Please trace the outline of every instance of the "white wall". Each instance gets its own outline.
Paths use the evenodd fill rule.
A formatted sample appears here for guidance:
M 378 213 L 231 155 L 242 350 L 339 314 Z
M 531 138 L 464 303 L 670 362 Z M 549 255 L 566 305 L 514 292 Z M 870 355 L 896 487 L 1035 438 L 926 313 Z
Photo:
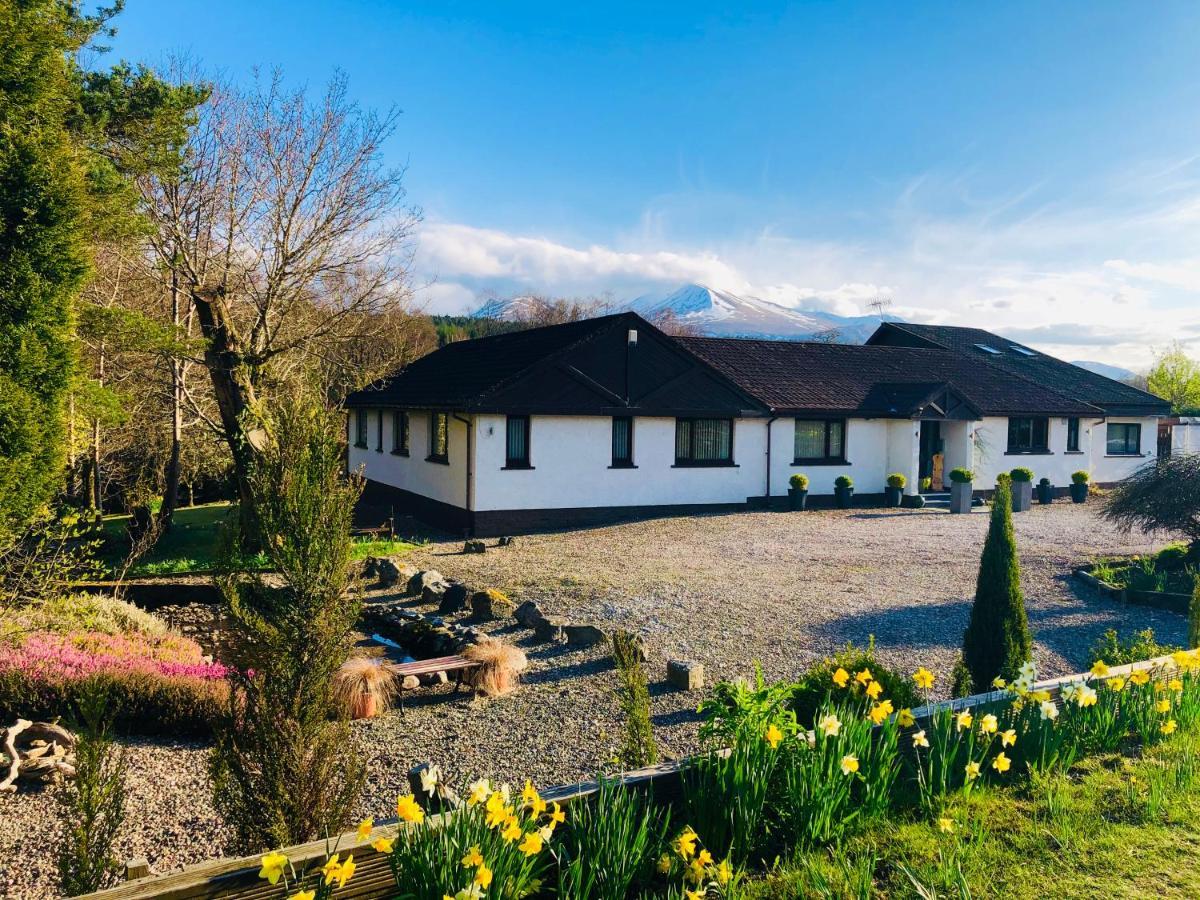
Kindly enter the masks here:
M 1104 424 L 1092 425 L 1091 473 L 1093 482 L 1104 483 L 1114 482 L 1126 477 L 1157 456 L 1157 418 L 1109 417 Z M 1106 426 L 1107 422 L 1120 423 L 1141 423 L 1141 455 L 1137 457 L 1106 456 Z
M 1179 454 L 1200 453 L 1200 417 L 1184 417 L 1180 423 L 1172 427 L 1172 455 Z
M 795 418 L 778 418 L 772 426 L 772 467 L 771 492 L 773 496 L 786 495 L 790 476 L 800 472 L 810 479 L 809 492 L 816 495 L 833 495 L 835 478 L 847 474 L 853 481 L 856 494 L 875 494 L 884 492 L 887 474 L 893 471 L 908 472 L 902 465 L 902 458 L 893 468 L 889 442 L 891 421 L 880 419 L 846 419 L 845 450 L 848 465 L 833 465 L 793 464 L 794 454 Z M 764 493 L 765 485 L 758 490 L 759 497 Z
M 367 448 L 354 447 L 356 409 L 349 413 L 349 471 L 359 472 L 369 479 L 409 491 L 462 508 L 466 508 L 467 425 L 449 416 L 448 465 L 426 461 L 429 451 L 430 416 L 427 412 L 413 411 L 409 417 L 409 456 L 392 454 L 392 410 L 385 410 L 383 416 L 383 451 L 377 451 L 379 422 L 378 410 L 369 410 Z

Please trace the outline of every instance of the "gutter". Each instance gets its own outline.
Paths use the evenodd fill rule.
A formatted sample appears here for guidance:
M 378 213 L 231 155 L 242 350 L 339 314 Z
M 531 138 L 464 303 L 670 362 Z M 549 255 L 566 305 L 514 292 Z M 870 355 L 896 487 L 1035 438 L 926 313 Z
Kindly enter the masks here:
M 468 515 L 468 526 L 466 530 L 467 536 L 474 536 L 473 497 L 473 417 L 464 418 L 456 413 L 452 417 L 457 421 L 464 423 L 467 427 L 467 436 L 465 478 L 465 510 Z

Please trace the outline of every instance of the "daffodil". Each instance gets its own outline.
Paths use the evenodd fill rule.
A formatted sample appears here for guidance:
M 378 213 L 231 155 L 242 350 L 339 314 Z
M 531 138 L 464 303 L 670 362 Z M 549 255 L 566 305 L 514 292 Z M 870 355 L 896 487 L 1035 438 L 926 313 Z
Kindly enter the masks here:
M 1009 729 L 1000 733 L 1000 736 L 1002 747 L 1008 747 L 1014 745 L 1018 736 L 1014 729 Z
M 924 730 L 920 730 L 913 733 L 912 738 L 913 747 L 919 747 L 928 748 L 930 745 Z
M 486 823 L 489 828 L 499 828 L 507 822 L 511 815 L 511 809 L 501 803 L 494 808 L 488 808 L 486 815 Z
M 517 841 L 522 835 L 522 830 L 518 819 L 511 815 L 506 819 L 504 828 L 500 836 L 506 841 L 511 843 Z
M 1004 678 L 1000 676 L 998 676 L 992 680 L 992 686 L 997 689 L 1000 690 L 1004 689 L 1007 685 L 1007 684 Z
M 952 819 L 945 817 L 941 817 L 938 821 L 938 829 L 943 833 L 952 833 L 955 827 L 955 823 Z
M 698 884 L 704 880 L 706 873 L 705 866 L 696 858 L 691 861 L 685 874 L 687 879 L 692 882 Z
M 1041 719 L 1052 721 L 1058 717 L 1059 711 L 1055 703 L 1048 699 L 1041 701 L 1039 708 Z
M 910 709 L 904 708 L 899 711 L 897 718 L 897 722 L 900 727 L 912 727 L 916 721 Z
M 544 844 L 542 836 L 537 832 L 529 832 L 524 837 L 518 847 L 519 850 L 527 856 L 533 856 L 541 852 Z
M 839 668 L 832 674 L 832 679 L 835 685 L 839 688 L 845 688 L 848 683 L 850 676 L 848 672 L 843 668 Z
M 995 715 L 990 713 L 983 716 L 980 721 L 980 728 L 983 733 L 988 734 L 992 734 L 996 732 L 998 727 L 998 721 Z
M 835 714 L 830 713 L 822 717 L 818 724 L 818 728 L 825 737 L 834 737 L 839 734 L 841 726 L 841 722 Z
M 1002 750 L 992 761 L 992 767 L 998 772 L 1003 774 L 1011 768 L 1012 761 L 1006 755 Z
M 440 769 L 435 765 L 421 770 L 419 774 L 422 791 L 430 795 L 434 793 L 440 779 Z
M 685 891 L 685 900 L 705 900 L 705 892 L 700 890 L 689 890 L 691 889 Z
M 341 865 L 339 859 L 339 854 L 335 854 L 328 859 L 322 868 L 325 884 L 332 884 L 336 879 L 339 873 Z
M 1114 692 L 1119 692 L 1123 690 L 1126 684 L 1126 680 L 1120 676 L 1116 676 L 1108 679 L 1106 682 L 1107 687 Z
M 927 690 L 932 688 L 935 680 L 935 675 L 923 666 L 918 668 L 912 676 L 913 681 L 919 689 Z
M 1079 686 L 1078 690 L 1074 693 L 1072 699 L 1081 708 L 1095 705 L 1098 699 L 1096 691 L 1088 685 L 1084 684 Z
M 368 818 L 361 821 L 357 828 L 356 835 L 359 842 L 364 841 L 369 837 L 374 825 L 373 819 Z
M 889 700 L 882 703 L 877 703 L 872 706 L 868 714 L 872 722 L 876 725 L 881 725 L 891 713 L 891 704 Z
M 873 677 L 869 669 L 865 668 L 855 675 L 855 680 L 860 684 L 865 685 L 871 681 Z
M 418 824 L 424 820 L 425 812 L 415 800 L 414 795 L 408 794 L 398 798 L 396 807 L 398 816 L 402 821 Z
M 981 770 L 980 763 L 972 761 L 965 766 L 966 777 L 968 781 L 972 781 L 979 777 Z
M 486 865 L 481 863 L 477 868 L 474 878 L 474 883 L 486 890 L 492 882 L 493 878 L 493 872 Z
M 660 874 L 666 874 L 670 872 L 671 866 L 671 862 L 670 858 L 666 853 L 660 856 L 657 865 L 657 869 Z
M 965 709 L 957 714 L 956 721 L 956 727 L 958 731 L 969 729 L 972 725 L 973 721 L 973 717 L 969 709 Z
M 1108 675 L 1109 671 L 1109 667 L 1105 664 L 1103 660 L 1097 660 L 1090 669 L 1091 674 L 1097 677 L 1104 677 Z
M 443 900 L 481 900 L 484 896 L 484 889 L 478 883 L 472 883 L 471 885 L 457 892 L 453 898 L 443 894 Z
M 721 887 L 727 886 L 732 879 L 733 875 L 733 869 L 728 859 L 724 859 L 716 868 L 716 879 Z
M 872 681 L 867 684 L 865 690 L 866 696 L 873 700 L 878 698 L 882 691 L 882 685 L 876 681 Z
M 462 859 L 461 864 L 465 867 L 476 867 L 483 864 L 484 859 L 478 845 L 472 845 Z
M 372 842 L 371 846 L 375 851 L 385 855 L 393 853 L 394 842 L 394 838 L 379 837 Z
M 316 894 L 315 890 L 302 890 L 288 896 L 287 900 L 315 900 Z
M 1149 673 L 1144 670 L 1139 670 L 1129 674 L 1129 682 L 1138 686 L 1143 686 L 1149 682 L 1150 678 Z
M 337 864 L 338 857 L 336 853 L 326 864 L 323 869 L 325 884 L 330 885 L 336 882 L 339 889 L 343 888 L 356 869 L 356 865 L 353 860 L 353 855 L 349 854 L 344 862 Z
M 271 852 L 261 857 L 261 868 L 257 877 L 268 880 L 271 885 L 275 885 L 283 874 L 285 868 L 288 864 L 288 858 L 285 854 L 278 852 Z
M 524 787 L 522 791 L 522 803 L 527 807 L 531 807 L 536 800 L 540 799 L 540 794 L 533 785 L 531 781 L 527 779 Z
M 682 832 L 677 839 L 676 844 L 676 849 L 679 855 L 685 860 L 690 858 L 695 855 L 696 850 L 697 834 L 689 827 Z
M 487 801 L 491 792 L 490 784 L 485 778 L 472 783 L 469 787 L 470 792 L 467 803 L 470 807 Z
M 566 815 L 557 801 L 552 802 L 552 808 L 549 814 L 549 819 L 551 823 L 555 825 L 563 823 L 565 821 Z
M 1052 699 L 1051 698 L 1050 692 L 1046 690 L 1039 690 L 1032 693 L 1032 697 L 1035 701 L 1042 702 Z
M 1166 713 L 1170 711 L 1171 707 L 1171 701 L 1167 698 L 1162 698 L 1157 701 L 1155 705 L 1156 711 L 1159 713 Z
M 1172 678 L 1167 684 L 1168 689 L 1177 693 L 1182 692 L 1183 688 L 1183 684 L 1181 680 L 1177 678 Z
M 772 722 L 766 730 L 765 739 L 768 744 L 772 749 L 776 748 L 783 738 L 783 732 Z
M 841 770 L 844 775 L 850 775 L 859 771 L 859 761 L 856 755 L 848 754 L 842 757 L 840 765 Z
M 1165 735 L 1173 734 L 1177 728 L 1177 722 L 1173 719 L 1169 719 L 1160 726 L 1160 731 Z

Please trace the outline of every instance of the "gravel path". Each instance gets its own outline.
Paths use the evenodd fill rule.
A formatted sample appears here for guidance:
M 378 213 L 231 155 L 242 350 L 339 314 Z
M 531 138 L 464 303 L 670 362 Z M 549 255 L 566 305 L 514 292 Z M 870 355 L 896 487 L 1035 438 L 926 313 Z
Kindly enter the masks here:
M 966 625 L 987 515 L 952 516 L 940 511 L 859 511 L 788 514 L 761 512 L 654 520 L 579 531 L 519 537 L 513 546 L 477 555 L 460 554 L 461 542 L 433 541 L 406 559 L 477 587 L 499 586 L 518 602 L 532 598 L 553 614 L 642 632 L 649 648 L 653 720 L 664 757 L 682 755 L 695 745 L 697 696 L 666 691 L 661 686 L 667 658 L 684 657 L 704 662 L 710 679 L 751 674 L 756 660 L 769 678 L 797 676 L 809 664 L 850 641 L 862 644 L 874 633 L 879 654 L 888 663 L 908 670 L 922 663 L 940 675 L 948 674 Z M 621 738 L 613 672 L 604 651 L 535 643 L 525 630 L 498 625 L 487 628 L 524 648 L 531 661 L 524 685 L 514 696 L 496 701 L 473 701 L 447 687 L 424 690 L 406 703 L 406 711 L 354 726 L 371 775 L 359 813 L 387 816 L 412 764 L 434 761 L 455 781 L 483 775 L 518 782 L 527 776 L 542 785 L 574 780 L 608 767 Z M 1016 516 L 1016 532 L 1038 668 L 1047 676 L 1077 671 L 1086 665 L 1087 649 L 1107 627 L 1129 632 L 1151 626 L 1163 642 L 1183 642 L 1186 626 L 1179 615 L 1104 602 L 1070 580 L 1069 567 L 1098 554 L 1138 552 L 1163 544 L 1166 536 L 1122 535 L 1096 517 L 1094 507 L 1060 503 Z M 209 803 L 200 746 L 133 744 L 130 819 L 120 849 L 122 858 L 144 854 L 158 872 L 217 855 L 222 835 Z M 53 804 L 46 792 L 0 797 L 0 898 L 53 897 Z

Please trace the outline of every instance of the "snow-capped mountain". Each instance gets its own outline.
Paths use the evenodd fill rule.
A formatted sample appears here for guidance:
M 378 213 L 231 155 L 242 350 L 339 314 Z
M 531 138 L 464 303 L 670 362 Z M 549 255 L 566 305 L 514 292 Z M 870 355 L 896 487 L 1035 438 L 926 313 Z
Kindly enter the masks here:
M 1135 377 L 1135 373 L 1129 369 L 1094 361 L 1080 360 L 1071 362 L 1072 364 L 1108 378 L 1120 381 L 1126 381 Z
M 754 297 L 738 295 L 696 284 L 687 284 L 669 292 L 641 295 L 625 303 L 614 304 L 608 311 L 632 310 L 647 318 L 653 319 L 669 313 L 680 323 L 692 326 L 701 334 L 716 336 L 779 338 L 800 340 L 819 335 L 845 343 L 862 343 L 879 326 L 880 320 L 877 316 L 845 317 L 823 311 L 795 309 Z M 491 299 L 473 313 L 476 318 L 516 319 L 527 305 L 537 302 L 528 297 L 515 297 L 510 299 Z

